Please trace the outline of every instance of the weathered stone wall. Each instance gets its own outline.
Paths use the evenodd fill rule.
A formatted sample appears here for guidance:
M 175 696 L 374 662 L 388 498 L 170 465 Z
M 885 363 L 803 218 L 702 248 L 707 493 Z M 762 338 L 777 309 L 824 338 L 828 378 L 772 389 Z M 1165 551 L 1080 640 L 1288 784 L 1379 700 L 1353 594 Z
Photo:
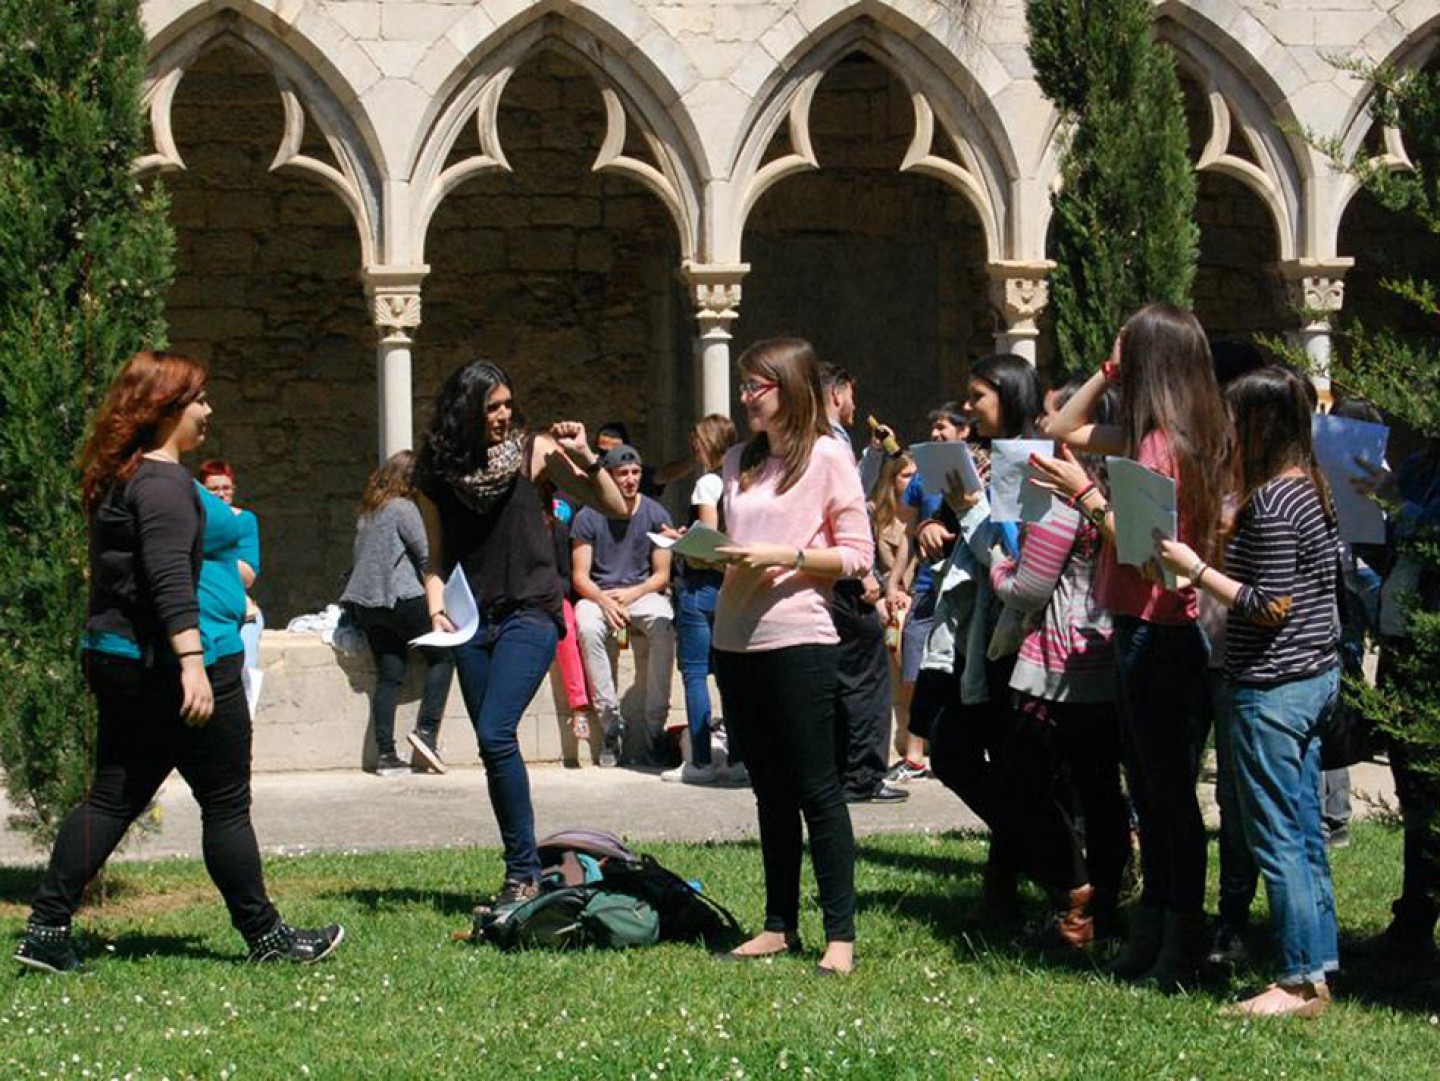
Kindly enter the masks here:
M 228 458 L 238 470 L 242 501 L 262 519 L 265 567 L 256 594 L 274 624 L 338 598 L 350 557 L 355 502 L 373 464 L 376 439 L 375 339 L 358 277 L 359 256 L 354 226 L 340 201 L 307 178 L 268 174 L 283 127 L 277 84 L 255 56 L 227 47 L 209 54 L 185 76 L 175 106 L 176 136 L 190 171 L 167 176 L 179 240 L 177 281 L 168 303 L 173 345 L 209 362 L 216 415 L 204 454 Z M 612 418 L 629 422 L 633 438 L 655 459 L 681 452 L 692 396 L 690 353 L 674 229 L 660 203 L 632 182 L 590 173 L 605 127 L 596 83 L 572 60 L 544 52 L 513 78 L 502 104 L 501 131 L 515 174 L 480 177 L 459 189 L 440 207 L 432 227 L 423 325 L 416 335 L 414 393 L 419 435 L 438 386 L 454 367 L 481 355 L 507 366 L 532 424 L 572 416 L 594 427 Z
M 737 351 L 756 339 L 794 333 L 815 343 L 821 357 L 845 367 L 858 378 L 860 417 L 873 412 L 911 441 L 925 438 L 925 413 L 944 399 L 961 396 L 967 362 L 994 350 L 994 326 L 987 293 L 985 241 L 973 210 L 963 196 L 936 180 L 897 172 L 915 127 L 911 103 L 902 83 L 877 62 L 857 53 L 836 66 L 822 82 L 813 104 L 812 132 L 821 169 L 784 180 L 759 201 L 747 226 L 745 256 L 753 268 L 746 280 L 736 335 Z
M 349 560 L 355 502 L 374 460 L 376 414 L 372 338 L 358 275 L 359 249 L 353 222 L 345 206 L 310 180 L 267 173 L 284 128 L 276 81 L 256 57 L 231 48 L 210 53 L 184 77 L 174 111 L 177 140 L 190 171 L 166 175 L 178 238 L 177 273 L 167 308 L 173 346 L 209 363 L 214 414 L 210 437 L 200 455 L 228 458 L 237 469 L 240 503 L 254 509 L 261 522 L 264 567 L 255 594 L 273 622 L 337 599 Z

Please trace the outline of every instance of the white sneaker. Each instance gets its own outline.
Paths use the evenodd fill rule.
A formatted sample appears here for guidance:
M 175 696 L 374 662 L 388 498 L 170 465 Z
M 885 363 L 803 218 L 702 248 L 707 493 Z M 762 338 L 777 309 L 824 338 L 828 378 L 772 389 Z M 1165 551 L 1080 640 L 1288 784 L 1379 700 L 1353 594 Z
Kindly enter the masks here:
M 667 782 L 706 786 L 716 784 L 719 778 L 719 771 L 713 766 L 698 766 L 687 762 L 679 766 L 661 773 L 661 780 Z

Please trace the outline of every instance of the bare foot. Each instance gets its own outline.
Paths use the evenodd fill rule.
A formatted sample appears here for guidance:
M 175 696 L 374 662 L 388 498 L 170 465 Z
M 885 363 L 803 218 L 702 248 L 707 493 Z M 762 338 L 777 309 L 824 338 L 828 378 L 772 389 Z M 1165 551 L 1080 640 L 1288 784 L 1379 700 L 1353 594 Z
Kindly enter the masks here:
M 1303 983 L 1292 986 L 1271 985 L 1258 995 L 1226 1008 L 1224 1012 L 1229 1015 L 1256 1017 L 1296 1017 L 1311 1018 L 1318 1017 L 1329 1004 L 1330 998 L 1328 988 L 1324 983 L 1318 984 Z
M 837 941 L 828 943 L 818 967 L 842 975 L 848 975 L 853 971 L 855 963 L 854 954 L 854 943 Z
M 783 932 L 763 931 L 730 952 L 733 956 L 747 958 L 758 958 L 777 955 L 793 950 L 798 950 L 799 941 L 797 937 Z

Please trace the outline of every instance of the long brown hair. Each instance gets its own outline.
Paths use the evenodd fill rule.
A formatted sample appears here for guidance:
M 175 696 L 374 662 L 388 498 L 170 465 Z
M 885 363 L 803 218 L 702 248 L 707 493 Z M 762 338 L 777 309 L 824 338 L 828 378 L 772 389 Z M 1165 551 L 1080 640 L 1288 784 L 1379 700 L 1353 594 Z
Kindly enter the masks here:
M 414 493 L 413 480 L 414 454 L 409 450 L 402 450 L 392 455 L 371 474 L 363 493 L 358 512 L 363 515 L 373 513 L 395 498 L 412 498 Z
M 897 507 L 896 480 L 907 467 L 916 465 L 914 459 L 907 453 L 903 453 L 893 458 L 887 459 L 883 465 L 875 486 L 875 495 L 871 501 L 876 535 L 883 534 L 898 517 Z
M 739 439 L 735 423 L 727 416 L 720 414 L 711 414 L 701 418 L 696 424 L 693 431 L 694 445 L 698 458 L 706 471 L 713 471 L 719 467 L 725 454 Z
M 1218 389 L 1208 343 L 1200 323 L 1192 313 L 1169 305 L 1152 303 L 1133 315 L 1121 330 L 1121 395 L 1120 418 L 1129 457 L 1137 458 L 1142 440 L 1153 431 L 1164 433 L 1177 471 L 1179 515 L 1195 532 L 1190 542 L 1207 562 L 1217 561 L 1222 543 L 1220 524 L 1226 487 L 1224 467 L 1230 440 L 1230 423 Z
M 161 426 L 199 398 L 205 389 L 206 371 L 200 363 L 179 353 L 142 351 L 129 358 L 100 404 L 80 460 L 82 475 L 82 497 L 87 511 L 94 507 L 108 489 L 133 477 L 144 454 L 158 446 Z
M 803 339 L 782 337 L 763 340 L 752 345 L 739 357 L 738 366 L 742 376 L 757 376 L 776 383 L 779 406 L 778 423 L 785 436 L 786 446 L 778 491 L 783 493 L 797 483 L 807 467 L 816 440 L 830 433 L 819 374 L 819 365 L 813 347 Z M 745 445 L 741 457 L 741 488 L 746 489 L 754 482 L 771 453 L 768 435 L 756 433 Z
M 1224 395 L 1235 427 L 1235 471 L 1239 505 L 1243 507 L 1260 487 L 1288 470 L 1297 469 L 1310 481 L 1321 501 L 1327 520 L 1335 521 L 1335 513 L 1327 484 L 1313 453 L 1312 414 L 1306 380 L 1290 368 L 1274 364 L 1248 373 L 1228 384 Z

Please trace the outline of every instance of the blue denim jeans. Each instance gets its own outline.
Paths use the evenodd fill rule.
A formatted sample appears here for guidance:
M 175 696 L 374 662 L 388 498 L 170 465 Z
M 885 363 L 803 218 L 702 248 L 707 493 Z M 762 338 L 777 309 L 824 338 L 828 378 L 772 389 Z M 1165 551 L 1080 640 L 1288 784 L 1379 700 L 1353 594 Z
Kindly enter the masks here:
M 1280 983 L 1318 982 L 1338 966 L 1338 936 L 1333 888 L 1323 836 L 1320 799 L 1320 734 L 1338 700 L 1339 667 L 1311 677 L 1278 684 L 1233 684 L 1230 691 L 1233 755 L 1243 829 L 1266 886 L 1281 957 Z
M 1182 913 L 1203 912 L 1208 842 L 1196 789 L 1208 723 L 1206 672 L 1208 649 L 1198 624 L 1162 625 L 1128 617 L 1115 618 L 1115 640 L 1124 762 L 1140 833 L 1143 877 L 1142 905 Z
M 521 717 L 547 674 L 555 656 L 559 628 L 548 614 L 534 609 L 520 609 L 491 624 L 483 619 L 473 638 L 453 651 L 461 692 L 474 728 L 487 776 L 488 792 L 501 834 L 507 879 L 537 879 L 540 868 L 534 833 L 534 817 L 526 768 L 516 735 Z
M 678 640 L 677 661 L 683 684 L 691 750 L 691 762 L 698 767 L 712 764 L 711 745 L 712 704 L 707 681 L 711 670 L 711 640 L 718 589 L 714 584 L 702 584 L 695 588 L 681 578 L 677 584 L 677 603 L 675 615 L 675 628 Z

